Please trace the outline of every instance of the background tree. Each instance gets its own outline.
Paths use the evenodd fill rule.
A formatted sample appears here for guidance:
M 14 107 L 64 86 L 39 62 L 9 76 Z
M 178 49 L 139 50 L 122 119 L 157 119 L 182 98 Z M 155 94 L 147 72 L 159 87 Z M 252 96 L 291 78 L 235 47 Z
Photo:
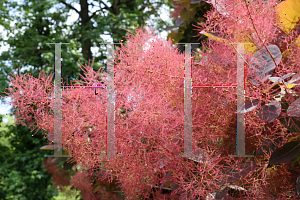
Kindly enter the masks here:
M 168 34 L 168 38 L 170 37 L 174 39 L 173 44 L 178 43 L 200 43 L 196 45 L 197 44 L 192 45 L 192 53 L 198 48 L 202 49 L 201 44 L 201 41 L 208 40 L 206 36 L 200 38 L 195 36 L 199 34 L 199 31 L 194 30 L 197 23 L 205 22 L 208 19 L 204 16 L 207 12 L 207 11 L 211 10 L 213 6 L 202 0 L 192 0 L 194 1 L 189 0 L 177 1 L 172 0 L 172 5 L 174 9 L 170 14 L 173 19 L 175 25 L 167 27 L 165 30 L 173 30 Z M 183 53 L 185 49 L 184 45 L 177 44 L 177 48 Z
M 8 33 L 8 39 L 3 41 L 11 46 L 9 50 L 2 52 L 0 65 L 3 70 L 0 75 L 2 82 L 1 91 L 4 91 L 7 86 L 7 75 L 17 69 L 31 66 L 34 69 L 28 69 L 23 72 L 30 72 L 35 78 L 43 68 L 47 73 L 53 70 L 54 62 L 54 45 L 47 45 L 46 43 L 56 42 L 71 43 L 68 45 L 62 45 L 62 56 L 63 60 L 62 75 L 63 80 L 68 81 L 77 79 L 80 80 L 78 62 L 86 63 L 91 59 L 95 58 L 94 70 L 98 70 L 100 66 L 104 68 L 104 61 L 106 57 L 104 53 L 105 45 L 100 45 L 99 42 L 106 42 L 99 36 L 102 34 L 111 35 L 114 42 L 118 42 L 122 39 L 126 41 L 122 36 L 126 34 L 125 30 L 119 28 L 120 26 L 124 28 L 133 29 L 132 25 L 137 26 L 146 22 L 150 17 L 150 15 L 158 16 L 157 10 L 163 5 L 170 6 L 170 0 L 153 2 L 140 0 L 136 1 L 129 0 L 122 2 L 117 0 L 113 1 L 109 1 L 110 5 L 101 1 L 94 1 L 90 3 L 86 0 L 80 1 L 80 10 L 76 9 L 73 2 L 67 2 L 63 0 L 49 0 L 45 1 L 25 0 L 21 3 L 9 2 L 3 4 L 4 9 L 4 13 L 1 17 L 3 21 L 7 21 L 18 20 L 13 27 L 6 23 L 4 27 Z M 66 25 L 66 21 L 69 15 L 70 10 L 75 11 L 79 16 L 75 23 L 71 25 Z M 160 32 L 163 27 L 169 25 L 162 20 L 156 20 L 157 28 Z M 99 47 L 100 56 L 92 56 L 91 47 Z M 8 10 L 15 10 L 21 12 L 21 16 L 8 15 Z M 99 9 L 95 12 L 91 13 L 89 10 L 95 7 Z M 6 65 L 5 61 L 11 62 L 11 68 Z M 56 11 L 49 11 L 55 7 Z M 101 7 L 95 5 L 97 2 Z M 63 29 L 67 29 L 66 33 Z M 77 51 L 81 48 L 81 52 Z
M 1 125 L 0 136 L 1 140 L 0 147 L 1 151 L 0 160 L 1 165 L 0 170 L 0 199 L 31 199 L 33 198 L 42 200 L 45 199 L 50 199 L 57 194 L 56 188 L 52 186 L 51 177 L 42 166 L 42 162 L 45 158 L 45 155 L 50 155 L 52 151 L 42 151 L 38 148 L 47 142 L 40 132 L 36 136 L 32 137 L 28 128 L 21 125 L 15 125 L 12 117 L 10 117 L 8 123 L 5 125 L 2 121 Z M 1 116 L 1 122 L 3 117 Z

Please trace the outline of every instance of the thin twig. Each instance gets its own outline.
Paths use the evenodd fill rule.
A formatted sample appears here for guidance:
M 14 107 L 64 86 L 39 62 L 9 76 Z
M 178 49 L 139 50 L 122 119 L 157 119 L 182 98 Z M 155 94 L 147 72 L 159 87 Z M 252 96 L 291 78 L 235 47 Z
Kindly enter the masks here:
M 236 51 L 243 59 L 245 63 L 249 66 L 249 64 L 241 54 L 238 50 L 237 52 L 237 50 L 234 46 L 234 45 L 231 44 L 231 45 Z M 249 44 L 251 44 L 250 42 Z M 230 40 L 230 39 L 229 38 L 229 40 Z
M 246 7 L 250 17 L 253 27 L 259 39 L 263 44 L 263 45 L 266 49 L 270 55 L 274 62 L 276 67 L 278 67 L 278 65 L 276 63 L 275 59 L 272 55 L 268 49 L 269 48 L 266 48 L 265 44 L 260 37 L 256 28 L 254 24 L 253 19 L 249 10 L 248 5 L 246 0 L 244 0 L 245 2 Z

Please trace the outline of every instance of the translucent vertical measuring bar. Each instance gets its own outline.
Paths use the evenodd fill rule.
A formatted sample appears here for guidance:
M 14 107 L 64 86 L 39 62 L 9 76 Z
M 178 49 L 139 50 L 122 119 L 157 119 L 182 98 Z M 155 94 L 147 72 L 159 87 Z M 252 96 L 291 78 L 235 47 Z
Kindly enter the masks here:
M 192 156 L 192 104 L 191 99 L 192 93 L 192 89 L 191 68 L 191 44 L 189 44 L 185 46 L 185 71 L 184 92 L 184 106 L 185 104 L 184 111 L 184 157 L 188 157 Z
M 106 145 L 106 155 L 99 155 L 99 157 L 121 157 L 124 155 L 115 155 L 115 93 L 114 72 L 114 44 L 120 44 L 118 43 L 106 43 L 104 44 L 108 44 L 107 49 L 108 56 L 107 57 L 107 124 Z
M 192 87 L 196 88 L 199 87 L 234 87 L 234 85 L 230 86 L 218 86 L 220 85 L 214 86 L 215 85 L 207 86 L 192 86 L 191 70 L 191 66 L 190 59 L 186 59 L 185 68 L 184 97 L 185 108 L 184 109 L 184 155 L 179 157 L 198 157 L 196 156 L 202 157 L 202 155 L 192 155 L 192 106 L 191 101 L 192 91 Z M 237 50 L 237 108 L 244 106 L 245 100 L 245 91 L 244 70 L 244 44 L 252 44 L 250 43 L 238 43 Z M 244 113 L 237 113 L 237 124 L 236 137 L 237 135 L 236 144 L 236 155 L 228 155 L 231 157 L 253 157 L 253 155 L 245 155 L 245 124 Z M 186 58 L 190 58 L 191 48 L 191 43 L 178 43 L 181 44 L 187 44 L 185 47 Z
M 237 46 L 237 108 L 244 107 L 245 105 L 245 89 L 244 70 L 244 44 L 251 44 L 249 43 L 238 43 Z M 236 155 L 229 155 L 229 157 L 253 157 L 253 155 L 245 155 L 245 122 L 244 113 L 237 113 L 237 120 L 236 141 Z
M 70 44 L 68 43 L 46 43 L 49 44 L 55 44 L 55 78 L 56 76 L 55 82 L 54 99 L 55 97 L 54 108 L 54 155 L 46 155 L 46 157 L 70 157 L 70 155 L 62 155 L 62 113 L 61 109 L 62 105 L 61 98 L 62 100 L 61 81 L 61 44 Z
M 192 148 L 192 104 L 191 100 L 192 94 L 192 82 L 191 73 L 192 75 L 191 66 L 191 44 L 193 43 L 177 43 L 180 44 L 186 44 L 185 47 L 185 70 L 184 91 L 184 153 L 183 155 L 179 155 L 176 157 L 202 157 L 202 155 L 193 155 Z

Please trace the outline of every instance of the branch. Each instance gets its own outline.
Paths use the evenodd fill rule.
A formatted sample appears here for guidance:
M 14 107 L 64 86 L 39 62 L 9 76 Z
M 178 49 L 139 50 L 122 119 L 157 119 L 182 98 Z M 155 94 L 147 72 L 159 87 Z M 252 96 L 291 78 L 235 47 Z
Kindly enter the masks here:
M 95 16 L 98 11 L 102 11 L 102 9 L 98 9 L 100 10 L 97 10 L 94 12 L 92 14 L 89 18 L 89 20 Z
M 115 9 L 115 6 L 120 5 L 120 2 L 116 2 L 118 3 L 116 4 L 115 5 L 115 0 L 114 1 L 114 2 L 113 2 L 111 7 L 109 7 L 101 0 L 99 1 L 101 5 L 101 3 L 104 4 L 104 8 L 115 15 L 117 15 L 117 13 Z
M 120 2 L 121 3 L 128 3 L 133 1 L 135 0 L 126 0 L 128 1 Z
M 276 63 L 275 59 L 271 53 L 270 53 L 269 49 L 265 46 L 265 42 L 263 42 L 259 35 L 259 34 L 254 24 L 253 19 L 248 7 L 247 1 L 245 0 L 245 4 L 251 20 L 252 24 L 254 29 L 257 34 L 258 37 L 263 44 L 263 45 L 266 49 L 270 55 L 273 60 L 276 67 L 278 67 L 278 65 Z
M 109 7 L 101 0 L 100 1 L 100 5 L 102 3 L 103 5 L 104 3 L 104 8 L 109 11 L 113 13 L 112 10 L 113 9 Z M 100 7 L 101 7 L 102 6 L 100 6 Z
M 65 6 L 73 10 L 79 14 L 81 13 L 75 8 L 71 5 L 62 0 L 58 0 L 59 2 L 65 4 L 63 5 L 67 5 Z
M 148 3 L 145 4 L 144 2 L 142 5 L 141 3 L 141 8 L 137 11 L 143 11 L 146 7 L 147 5 L 148 7 Z

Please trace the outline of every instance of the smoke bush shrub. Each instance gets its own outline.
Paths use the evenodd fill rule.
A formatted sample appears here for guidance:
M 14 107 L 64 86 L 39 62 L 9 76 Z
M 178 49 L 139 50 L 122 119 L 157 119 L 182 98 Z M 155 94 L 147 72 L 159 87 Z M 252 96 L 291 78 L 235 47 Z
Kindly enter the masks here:
M 74 186 L 80 190 L 84 199 L 96 199 L 96 197 L 93 193 L 93 186 L 92 186 L 90 181 L 89 174 L 87 174 L 84 170 L 83 172 L 79 171 L 71 178 L 70 182 L 74 185 Z
M 127 199 L 144 199 L 153 196 L 160 196 L 159 191 L 154 192 L 152 188 L 167 186 L 172 189 L 172 195 L 179 195 L 178 199 L 204 199 L 213 193 L 228 197 L 231 185 L 236 185 L 245 189 L 247 198 L 262 199 L 271 197 L 286 198 L 294 189 L 293 182 L 296 174 L 289 171 L 289 165 L 285 164 L 279 167 L 269 167 L 270 153 L 257 154 L 258 149 L 265 145 L 265 140 L 273 141 L 276 137 L 284 139 L 275 146 L 281 146 L 293 137 L 298 136 L 297 132 L 288 131 L 279 118 L 285 117 L 284 112 L 274 121 L 268 123 L 260 118 L 255 112 L 245 112 L 246 154 L 254 155 L 254 158 L 233 158 L 228 156 L 235 154 L 236 130 L 236 90 L 232 88 L 195 88 L 192 95 L 193 141 L 193 154 L 201 156 L 192 158 L 176 157 L 183 153 L 184 117 L 184 74 L 185 58 L 171 44 L 171 40 L 166 42 L 156 36 L 152 30 L 139 28 L 128 38 L 127 43 L 117 50 L 115 62 L 115 77 L 116 89 L 115 106 L 116 110 L 115 125 L 115 153 L 124 157 L 98 157 L 106 151 L 106 90 L 99 90 L 97 96 L 92 90 L 81 88 L 63 90 L 62 122 L 62 144 L 70 153 L 74 162 L 86 170 L 78 173 L 70 181 L 83 191 L 86 199 L 98 198 L 93 192 L 95 188 L 88 183 L 92 176 L 102 169 L 107 169 L 101 179 L 117 180 Z M 279 41 L 275 9 L 276 1 L 253 1 L 246 6 L 245 2 L 237 0 L 225 1 L 229 15 L 222 16 L 214 10 L 207 14 L 208 20 L 204 30 L 224 35 L 226 40 L 238 43 L 248 41 L 254 43 L 256 51 L 277 43 L 283 56 L 280 63 L 276 63 L 275 70 L 272 75 L 282 76 L 282 71 L 298 73 L 297 63 L 298 50 L 293 43 L 294 32 Z M 51 79 L 43 74 L 37 80 L 26 74 L 21 76 L 14 75 L 15 80 L 11 80 L 10 94 L 14 100 L 12 104 L 19 109 L 16 116 L 17 123 L 28 124 L 35 128 L 44 130 L 46 134 L 54 131 L 54 100 L 48 97 L 54 91 Z M 234 85 L 236 78 L 237 51 L 232 46 L 212 41 L 203 44 L 209 51 L 198 52 L 202 62 L 193 64 L 193 85 Z M 258 99 L 260 103 L 255 108 L 261 112 L 274 96 L 264 90 L 272 85 L 269 80 L 261 81 L 261 85 L 254 85 L 248 77 L 252 75 L 251 62 L 254 52 L 245 51 L 245 86 L 246 101 Z M 80 85 L 92 85 L 102 82 L 107 85 L 100 72 L 94 72 L 91 67 L 86 65 L 83 80 Z M 130 114 L 125 118 L 121 116 L 120 109 L 131 110 Z M 286 92 L 283 99 L 294 101 L 296 97 Z M 224 101 L 228 104 L 217 104 Z M 128 101 L 128 96 L 134 101 Z M 287 52 L 283 47 L 288 47 Z
M 55 163 L 50 162 L 54 159 L 49 158 L 44 161 L 43 162 L 43 166 L 46 170 L 47 168 L 47 172 L 52 175 L 53 179 L 52 180 L 55 187 L 59 186 L 60 190 L 63 192 L 64 187 L 62 186 L 68 186 L 70 183 L 70 172 L 64 170 Z
M 200 33 L 212 32 L 224 36 L 225 40 L 230 41 L 226 45 L 230 42 L 252 42 L 256 46 L 255 51 L 264 47 L 274 44 L 278 45 L 282 54 L 282 60 L 276 67 L 272 75 L 282 77 L 292 72 L 297 74 L 300 67 L 293 67 L 298 65 L 296 59 L 299 58 L 289 54 L 298 55 L 299 51 L 299 47 L 295 41 L 298 35 L 294 30 L 287 36 L 282 37 L 281 27 L 278 22 L 278 12 L 276 15 L 274 7 L 280 2 L 272 1 L 266 3 L 262 1 L 253 1 L 246 3 L 243 1 L 235 1 L 231 3 L 226 0 L 226 11 L 231 14 L 228 16 L 221 15 L 215 10 L 211 11 L 207 16 L 208 20 L 206 24 L 202 24 L 202 28 Z M 246 152 L 256 153 L 254 150 L 261 146 L 264 142 L 269 139 L 273 141 L 273 137 L 286 139 L 277 145 L 278 147 L 287 142 L 290 138 L 299 134 L 299 130 L 291 132 L 284 127 L 282 121 L 276 120 L 270 123 L 265 123 L 265 121 L 257 117 L 257 113 L 250 112 L 245 113 L 246 135 Z M 257 86 L 250 84 L 251 80 L 246 78 L 252 76 L 249 69 L 251 58 L 253 58 L 251 51 L 245 51 L 245 71 L 246 77 L 245 83 L 246 104 L 251 100 L 260 100 L 257 109 L 261 111 L 266 108 L 266 104 L 272 102 L 273 95 L 270 91 L 266 93 L 265 89 L 271 85 L 269 80 Z M 201 52 L 201 58 L 205 58 L 200 63 L 206 71 L 213 70 L 211 66 L 218 65 L 219 58 L 218 54 L 225 53 L 230 57 L 229 51 L 225 48 L 216 47 L 216 42 L 211 42 L 207 45 L 210 52 Z M 287 175 L 287 168 L 281 168 L 275 172 L 281 174 L 286 174 L 283 176 L 277 176 L 276 186 L 283 188 L 277 197 L 286 198 L 290 191 L 295 189 L 295 177 L 298 174 Z M 264 184 L 260 183 L 258 185 L 254 184 L 254 188 L 266 197 L 269 197 L 275 194 L 268 193 L 274 185 L 269 182 L 272 178 L 266 177 L 266 171 L 262 171 L 262 175 L 265 180 L 261 179 L 261 181 L 267 181 Z M 215 79 L 215 76 L 207 75 L 207 73 L 201 73 L 202 77 L 198 77 L 200 84 L 212 84 L 208 81 L 215 81 L 213 85 L 220 85 L 219 78 Z M 292 103 L 299 95 L 295 95 L 296 88 L 294 91 L 288 90 L 282 99 L 289 99 Z M 270 154 L 264 154 L 263 159 L 270 160 Z M 284 117 L 284 109 L 280 115 L 277 119 Z M 221 84 L 231 85 L 226 82 L 222 80 Z M 290 177 L 291 182 L 287 181 L 286 177 Z M 228 140 L 224 140 L 223 144 L 227 144 Z M 217 3 L 224 4 L 225 0 Z M 223 66 L 226 66 L 227 63 L 223 61 Z M 235 8 L 242 6 L 239 10 Z M 245 49 L 249 46 L 245 44 Z
M 178 133 L 183 134 L 183 92 L 184 56 L 179 54 L 174 48 L 170 48 L 171 41 L 166 42 L 157 39 L 149 42 L 150 48 L 144 52 L 140 50 L 140 38 L 148 39 L 153 33 L 139 29 L 136 36 L 129 40 L 126 47 L 122 46 L 119 55 L 121 62 L 116 64 L 116 80 L 117 84 L 116 109 L 124 105 L 132 111 L 129 118 L 125 120 L 117 115 L 115 132 L 116 142 L 116 152 L 123 155 L 123 158 L 102 158 L 98 157 L 105 149 L 105 105 L 93 103 L 101 100 L 106 103 L 104 90 L 95 96 L 93 92 L 83 89 L 74 89 L 63 93 L 63 104 L 62 111 L 63 115 L 62 140 L 63 146 L 68 149 L 74 161 L 85 168 L 95 170 L 100 168 L 100 163 L 107 161 L 102 168 L 114 170 L 123 191 L 128 198 L 146 197 L 150 195 L 151 190 L 150 186 L 161 185 L 166 178 L 162 175 L 168 172 L 172 172 L 171 181 L 178 185 L 175 193 L 179 191 L 184 195 L 188 192 L 193 195 L 205 196 L 221 187 L 212 183 L 211 178 L 215 176 L 223 176 L 215 163 L 219 163 L 220 157 L 212 157 L 213 151 L 207 153 L 207 161 L 212 164 L 208 166 L 203 164 L 196 165 L 193 161 L 175 156 L 180 155 L 183 149 L 183 137 L 178 137 Z M 21 110 L 15 118 L 21 118 L 28 113 L 18 106 L 20 102 L 36 102 L 35 96 L 31 93 L 18 96 L 19 88 L 23 89 L 22 80 L 29 76 L 15 76 L 16 82 L 12 81 L 12 85 L 16 90 L 14 104 Z M 36 127 L 50 132 L 53 128 L 53 114 L 38 120 Z M 143 104 L 137 104 L 133 111 L 133 104 L 129 103 L 126 97 L 130 94 L 138 100 L 140 94 L 143 99 Z M 85 84 L 90 85 L 96 80 L 100 80 L 100 75 L 91 74 L 89 69 L 88 74 L 85 78 Z M 197 179 L 192 183 L 187 182 L 189 177 L 195 177 L 200 173 L 203 180 Z M 198 184 L 206 186 L 193 194 L 193 187 Z M 94 127 L 89 135 L 83 133 L 87 127 Z M 37 84 L 32 78 L 28 78 L 27 84 Z M 48 87 L 49 83 L 45 81 L 45 77 L 41 77 L 44 86 Z M 42 96 L 41 101 L 46 102 L 48 97 Z M 37 88 L 36 93 L 41 92 L 45 88 Z M 177 145 L 172 144 L 173 139 L 178 139 Z M 48 106 L 53 110 L 53 100 Z M 208 151 L 207 146 L 202 146 L 204 150 Z M 192 144 L 196 148 L 196 140 Z M 134 94 L 130 88 L 134 88 Z M 25 122 L 33 124 L 32 121 Z

